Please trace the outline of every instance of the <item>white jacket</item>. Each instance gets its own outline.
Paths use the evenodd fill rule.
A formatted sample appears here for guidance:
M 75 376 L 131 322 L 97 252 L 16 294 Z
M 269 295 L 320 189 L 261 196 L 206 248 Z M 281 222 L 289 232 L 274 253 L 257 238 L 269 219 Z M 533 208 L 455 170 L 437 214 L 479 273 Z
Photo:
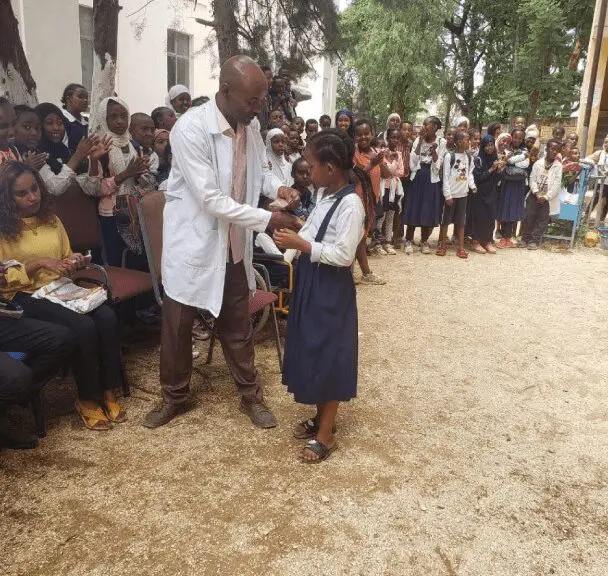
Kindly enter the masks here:
M 547 179 L 547 190 L 545 196 L 549 202 L 550 215 L 559 215 L 561 208 L 560 195 L 562 176 L 562 164 L 559 160 L 555 160 L 549 169 Z M 539 194 L 539 187 L 542 183 L 544 170 L 545 156 L 534 163 L 530 177 L 530 189 L 532 194 L 539 196 L 543 196 L 543 194 Z
M 208 102 L 182 116 L 171 131 L 170 140 L 173 155 L 172 168 L 167 185 L 163 232 L 162 279 L 165 292 L 173 299 L 181 303 L 207 310 L 218 317 L 222 304 L 226 265 L 228 257 L 229 223 L 247 228 L 244 262 L 251 291 L 256 288 L 252 264 L 253 243 L 251 230 L 264 232 L 272 214 L 257 207 L 260 193 L 275 199 L 281 183 L 269 170 L 265 148 L 256 122 L 248 126 L 246 137 L 247 167 L 246 203 L 240 204 L 232 199 L 233 139 L 221 132 L 215 98 Z

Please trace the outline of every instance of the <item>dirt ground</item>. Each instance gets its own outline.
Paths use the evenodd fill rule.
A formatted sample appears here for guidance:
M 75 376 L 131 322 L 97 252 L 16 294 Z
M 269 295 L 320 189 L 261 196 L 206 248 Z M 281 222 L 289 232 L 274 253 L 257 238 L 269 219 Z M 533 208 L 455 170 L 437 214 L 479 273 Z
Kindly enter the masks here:
M 141 426 L 142 417 L 158 400 L 156 343 L 141 344 L 127 359 L 134 395 L 126 401 L 130 421 L 108 433 L 84 431 L 71 409 L 75 392 L 70 382 L 53 382 L 44 392 L 50 430 L 37 451 L 0 453 L 0 573 L 7 576 L 162 575 L 298 576 L 302 575 L 491 576 L 606 576 L 608 564 L 608 306 L 608 257 L 599 250 L 581 249 L 569 254 L 514 250 L 460 261 L 451 250 L 446 258 L 419 255 L 375 258 L 372 266 L 389 281 L 385 287 L 359 287 L 360 333 L 359 398 L 340 410 L 338 449 L 327 463 L 311 467 L 297 462 L 299 442 L 290 437 L 293 423 L 310 413 L 283 390 L 270 334 L 258 346 L 258 364 L 280 426 L 272 431 L 256 430 L 238 410 L 236 394 L 219 350 L 211 368 L 196 360 L 192 410 L 166 427 L 152 432 Z

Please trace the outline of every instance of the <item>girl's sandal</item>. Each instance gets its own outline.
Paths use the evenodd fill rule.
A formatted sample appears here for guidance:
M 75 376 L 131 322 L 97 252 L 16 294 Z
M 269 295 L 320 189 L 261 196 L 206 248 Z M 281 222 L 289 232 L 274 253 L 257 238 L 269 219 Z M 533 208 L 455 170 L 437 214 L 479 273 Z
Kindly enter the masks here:
M 300 462 L 307 464 L 317 464 L 329 458 L 332 452 L 338 447 L 335 443 L 332 447 L 329 447 L 315 439 L 312 439 L 307 442 L 300 455 Z M 318 457 L 312 459 L 306 458 L 302 455 L 306 450 L 310 451 Z
M 79 401 L 75 401 L 75 408 L 79 415 L 85 427 L 90 430 L 99 431 L 108 431 L 113 427 L 99 405 L 94 409 L 83 406 Z
M 441 256 L 446 256 L 447 250 L 445 245 L 443 244 L 439 244 L 436 251 L 436 255 Z
M 123 423 L 127 421 L 126 411 L 122 408 L 118 402 L 105 400 L 104 403 L 103 411 L 107 418 L 109 420 L 114 423 Z
M 297 439 L 306 439 L 313 438 L 318 431 L 318 423 L 316 415 L 315 417 L 303 421 L 296 424 L 293 435 Z M 334 426 L 331 433 L 335 433 L 337 429 L 335 425 Z
M 463 249 L 458 249 L 456 253 L 457 256 L 462 259 L 467 259 L 468 257 L 468 253 Z

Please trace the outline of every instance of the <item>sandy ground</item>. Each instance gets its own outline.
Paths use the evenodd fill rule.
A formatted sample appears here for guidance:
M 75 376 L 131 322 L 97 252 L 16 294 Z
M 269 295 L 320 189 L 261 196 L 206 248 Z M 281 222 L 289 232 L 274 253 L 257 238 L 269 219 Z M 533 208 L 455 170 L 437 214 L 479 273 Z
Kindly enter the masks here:
M 145 412 L 158 401 L 156 346 L 141 347 L 127 358 L 134 396 L 126 402 L 131 420 L 106 434 L 84 431 L 70 407 L 75 395 L 71 384 L 54 382 L 45 390 L 50 432 L 36 452 L 0 453 L 0 574 L 19 575 L 319 575 L 514 576 L 605 576 L 608 569 L 608 360 L 607 257 L 598 250 L 581 249 L 570 254 L 513 250 L 493 256 L 473 256 L 463 263 L 451 251 L 445 259 L 418 254 L 374 259 L 374 269 L 389 280 L 385 287 L 360 287 L 360 397 L 340 411 L 339 449 L 324 465 L 304 467 L 296 458 L 299 443 L 291 438 L 291 426 L 310 411 L 295 404 L 282 388 L 271 338 L 258 344 L 258 363 L 281 426 L 272 431 L 257 431 L 237 409 L 237 399 L 220 352 L 209 368 L 196 361 L 192 411 L 161 430 L 148 431 L 139 424 Z

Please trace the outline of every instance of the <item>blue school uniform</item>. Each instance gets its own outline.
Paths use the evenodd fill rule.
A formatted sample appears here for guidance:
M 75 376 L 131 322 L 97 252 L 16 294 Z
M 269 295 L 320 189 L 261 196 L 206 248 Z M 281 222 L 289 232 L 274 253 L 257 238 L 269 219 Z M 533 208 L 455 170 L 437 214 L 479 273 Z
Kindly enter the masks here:
M 294 294 L 290 302 L 283 373 L 283 382 L 297 402 L 305 404 L 319 404 L 331 401 L 347 401 L 356 397 L 357 385 L 358 341 L 358 324 L 355 287 L 350 266 L 337 266 L 311 261 L 310 255 L 302 254 L 298 261 Z M 354 192 L 354 186 L 350 185 L 334 195 L 335 200 L 322 222 L 315 237 L 314 242 L 322 242 L 334 213 L 344 198 Z M 361 206 L 361 231 L 363 227 L 363 210 Z

